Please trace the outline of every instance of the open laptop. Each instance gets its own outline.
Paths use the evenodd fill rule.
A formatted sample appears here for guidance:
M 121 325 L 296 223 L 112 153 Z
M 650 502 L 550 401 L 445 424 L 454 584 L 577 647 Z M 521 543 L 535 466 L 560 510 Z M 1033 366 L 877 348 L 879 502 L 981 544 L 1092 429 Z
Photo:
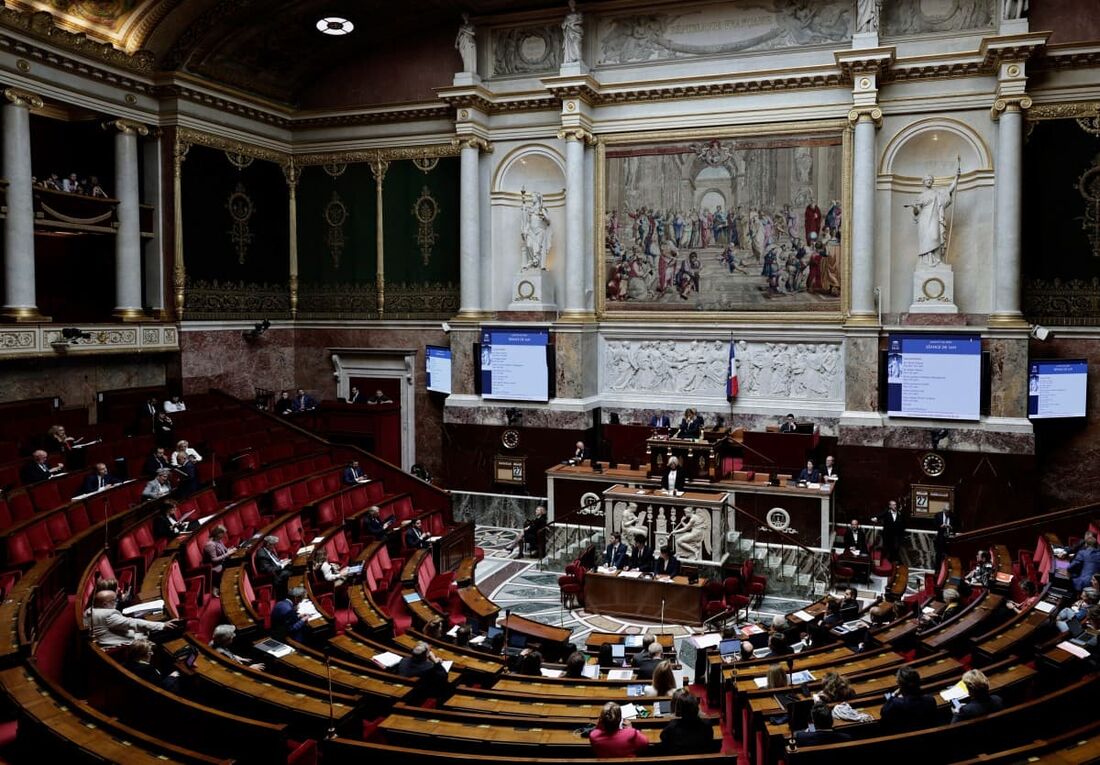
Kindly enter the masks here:
M 508 643 L 505 649 L 505 655 L 512 656 L 518 656 L 526 646 L 527 642 L 527 636 L 521 633 L 514 632 L 510 632 L 508 638 Z
M 1067 621 L 1066 624 L 1071 637 L 1069 641 L 1075 645 L 1084 647 L 1088 643 L 1090 636 L 1086 631 L 1080 621 L 1076 617 Z
M 721 641 L 719 645 L 719 652 L 722 657 L 723 661 L 731 661 L 735 659 L 739 656 L 741 648 L 741 641 L 737 639 L 727 639 Z
M 611 650 L 611 656 L 613 660 L 621 660 L 625 658 L 625 646 L 622 644 L 611 644 L 610 648 Z

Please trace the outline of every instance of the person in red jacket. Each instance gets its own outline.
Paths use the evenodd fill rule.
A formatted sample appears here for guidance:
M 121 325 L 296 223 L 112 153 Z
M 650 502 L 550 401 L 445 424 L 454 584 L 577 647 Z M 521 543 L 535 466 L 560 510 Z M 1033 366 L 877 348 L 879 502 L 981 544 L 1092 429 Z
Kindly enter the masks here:
M 596 757 L 632 757 L 648 746 L 648 740 L 642 732 L 632 727 L 628 721 L 623 721 L 620 706 L 614 702 L 609 702 L 604 706 L 595 728 L 590 732 L 589 739 Z

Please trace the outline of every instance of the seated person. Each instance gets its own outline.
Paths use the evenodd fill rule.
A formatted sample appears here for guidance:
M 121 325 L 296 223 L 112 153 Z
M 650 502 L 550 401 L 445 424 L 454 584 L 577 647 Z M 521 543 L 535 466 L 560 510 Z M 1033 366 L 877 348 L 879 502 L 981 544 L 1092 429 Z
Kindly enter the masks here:
M 968 585 L 984 587 L 988 585 L 994 574 L 994 568 L 992 563 L 990 554 L 988 550 L 978 550 L 975 567 L 966 575 L 965 580 Z
M 126 617 L 117 610 L 117 593 L 110 590 L 100 590 L 93 596 L 93 607 L 86 613 L 86 620 L 92 639 L 100 646 L 106 648 L 129 645 L 141 633 L 158 633 L 163 631 L 181 629 L 185 623 L 179 619 L 162 622 Z
M 635 536 L 635 542 L 628 556 L 624 562 L 623 571 L 637 570 L 646 573 L 651 572 L 653 567 L 653 556 L 652 551 L 646 543 L 646 537 L 642 535 Z
M 920 674 L 911 667 L 903 667 L 897 671 L 896 679 L 897 685 L 896 689 L 888 694 L 880 713 L 880 726 L 884 732 L 896 732 L 921 729 L 936 724 L 937 710 L 936 701 L 930 696 L 922 693 L 922 683 Z
M 786 688 L 789 684 L 789 677 L 782 664 L 773 664 L 768 667 L 765 677 L 766 682 L 765 687 L 772 690 L 782 688 Z
M 349 393 L 345 398 L 346 403 L 351 404 L 359 403 L 362 397 L 359 389 L 355 386 L 351 386 Z
M 329 560 L 327 551 L 323 547 L 313 550 L 310 563 L 310 569 L 316 578 L 329 583 L 335 588 L 343 586 L 346 582 L 350 575 L 348 567 L 340 567 L 338 563 Z
M 360 466 L 358 460 L 352 460 L 344 470 L 342 476 L 343 485 L 354 485 L 360 483 L 365 483 L 370 481 Z
M 278 536 L 270 535 L 265 537 L 260 547 L 256 552 L 254 558 L 255 568 L 259 574 L 271 577 L 276 592 L 281 591 L 290 575 L 290 561 L 281 559 L 277 551 L 277 546 L 280 540 Z
M 142 498 L 146 500 L 151 499 L 155 499 L 164 497 L 171 492 L 173 488 L 170 482 L 170 470 L 166 468 L 158 470 L 156 475 L 152 480 L 147 483 L 142 492 Z
M 570 457 L 569 462 L 574 465 L 580 465 L 586 460 L 590 459 L 589 451 L 583 441 L 578 441 L 575 445 L 575 449 L 574 454 Z
M 671 418 L 667 415 L 663 414 L 661 415 L 655 415 L 650 418 L 649 425 L 654 428 L 667 428 L 671 427 Z
M 852 518 L 849 525 L 843 532 L 841 536 L 841 542 L 845 550 L 854 551 L 861 555 L 866 553 L 868 548 L 868 543 L 866 531 L 861 528 L 859 519 Z
M 835 672 L 826 672 L 821 689 L 813 697 L 815 703 L 823 703 L 831 705 L 831 717 L 836 720 L 856 722 L 869 722 L 874 718 L 870 715 L 856 710 L 850 706 L 849 702 L 855 694 L 847 678 Z
M 170 540 L 181 534 L 190 532 L 197 528 L 197 523 L 178 515 L 176 502 L 169 500 L 162 504 L 158 512 L 153 518 L 152 529 L 155 538 Z
M 1100 593 L 1090 587 L 1082 590 L 1078 599 L 1073 605 L 1062 609 L 1058 612 L 1055 624 L 1058 631 L 1062 633 L 1068 632 L 1069 628 L 1068 621 L 1075 619 L 1080 623 L 1084 623 L 1090 608 L 1098 604 Z
M 603 556 L 603 565 L 610 568 L 622 568 L 627 557 L 628 552 L 628 548 L 622 541 L 621 534 L 617 532 L 613 532 L 609 543 L 605 548 Z
M 236 636 L 236 627 L 231 624 L 218 624 L 213 631 L 210 646 L 214 651 L 238 664 L 251 667 L 258 670 L 262 670 L 266 667 L 263 663 L 251 660 L 236 653 L 232 649 Z
M 699 716 L 699 701 L 687 688 L 679 688 L 672 692 L 671 711 L 675 718 L 661 731 L 661 753 L 669 756 L 702 754 L 714 751 L 713 728 Z
M 573 679 L 577 679 L 584 676 L 583 672 L 587 662 L 584 654 L 579 651 L 574 651 L 566 659 L 563 677 Z
M 372 536 L 378 541 L 383 541 L 387 534 L 389 527 L 395 522 L 396 518 L 392 515 L 384 520 L 380 516 L 380 509 L 377 505 L 368 508 L 364 524 L 366 532 Z
M 667 492 L 683 492 L 687 476 L 686 471 L 681 468 L 678 458 L 674 456 L 669 458 L 666 468 L 662 476 L 660 488 Z
M 45 450 L 39 449 L 32 453 L 30 462 L 23 467 L 20 472 L 20 477 L 22 484 L 27 486 L 48 480 L 64 470 L 64 465 L 60 463 L 51 467 L 48 463 L 48 455 Z
M 384 393 L 381 389 L 377 389 L 374 395 L 370 397 L 367 401 L 368 404 L 390 404 L 394 403 L 392 399 Z
M 546 509 L 543 505 L 536 506 L 534 517 L 526 522 L 519 538 L 513 546 L 516 558 L 523 557 L 526 548 L 534 548 L 538 553 L 539 534 L 547 526 Z
M 1075 589 L 1084 589 L 1089 583 L 1093 575 L 1100 572 L 1100 545 L 1098 545 L 1096 533 L 1090 530 L 1085 532 L 1083 540 L 1074 554 L 1067 572 L 1073 577 L 1073 585 Z
M 821 473 L 816 469 L 812 460 L 808 460 L 805 467 L 800 472 L 797 477 L 797 482 L 817 483 L 821 482 Z
M 282 390 L 274 406 L 274 410 L 276 414 L 284 416 L 294 412 L 294 402 L 290 399 L 288 390 Z
M 524 648 L 520 653 L 516 662 L 514 671 L 518 674 L 527 676 L 540 677 L 542 666 L 542 656 L 540 652 L 531 648 Z
M 117 579 L 113 578 L 100 578 L 95 586 L 96 592 L 109 590 L 116 593 L 116 608 L 120 611 L 131 604 L 133 592 L 133 587 L 121 588 Z
M 166 452 L 165 446 L 157 446 L 145 461 L 143 471 L 145 475 L 154 477 L 160 469 L 168 469 L 171 465 L 170 458 Z
M 846 733 L 833 730 L 833 715 L 827 703 L 814 703 L 811 709 L 810 716 L 811 727 L 795 733 L 795 742 L 797 746 L 810 746 L 830 744 L 850 741 L 851 737 Z
M 980 670 L 972 669 L 964 674 L 962 680 L 967 689 L 969 696 L 968 700 L 956 707 L 951 722 L 956 723 L 990 714 L 999 711 L 1003 708 L 1003 701 L 999 696 L 990 693 L 988 679 Z
M 447 677 L 447 673 L 440 660 L 425 642 L 418 642 L 413 648 L 409 656 L 404 657 L 396 666 L 398 674 L 403 677 L 414 678 L 433 677 L 445 684 Z
M 174 423 L 169 414 L 162 412 L 157 412 L 154 416 L 152 422 L 152 428 L 156 445 L 169 449 L 176 443 Z
M 797 432 L 797 425 L 793 413 L 789 413 L 779 427 L 779 432 L 784 433 L 793 433 Z
M 877 625 L 896 620 L 905 614 L 908 608 L 902 600 L 895 593 L 888 591 L 881 595 L 868 610 L 868 614 L 873 624 Z
M 792 655 L 793 651 L 789 645 L 783 633 L 778 631 L 773 633 L 769 636 L 767 646 L 770 651 L 770 656 L 774 658 Z
M 96 492 L 120 483 L 120 480 L 110 474 L 105 463 L 100 462 L 95 465 L 94 472 L 86 477 L 82 483 L 80 490 L 77 494 L 87 494 Z
M 632 727 L 629 721 L 623 721 L 620 706 L 614 702 L 608 702 L 604 706 L 596 725 L 589 735 L 589 740 L 596 757 L 604 758 L 619 757 L 633 757 L 648 746 L 648 740 L 642 732 Z
M 173 413 L 186 411 L 187 407 L 179 395 L 173 395 L 169 400 L 164 402 L 163 406 L 163 410 L 169 413 Z
M 203 458 L 196 450 L 190 447 L 188 440 L 178 440 L 175 450 L 171 453 L 171 464 L 175 467 L 183 466 L 189 462 L 196 463 L 201 462 Z
M 821 623 L 822 628 L 827 630 L 842 624 L 845 620 L 841 613 L 841 601 L 831 596 L 826 603 L 826 611 Z
M 472 628 L 469 625 L 463 624 L 455 631 L 454 644 L 458 647 L 468 647 L 473 634 Z
M 860 603 L 858 599 L 856 589 L 849 587 L 844 591 L 844 598 L 841 602 L 840 607 L 840 615 L 846 621 L 850 621 L 857 618 L 861 609 Z
M 177 670 L 166 675 L 160 672 L 152 663 L 154 648 L 152 642 L 144 638 L 136 638 L 125 650 L 125 656 L 124 667 L 133 674 L 150 683 L 171 692 L 179 692 L 180 674 Z
M 678 575 L 680 570 L 680 564 L 669 546 L 665 545 L 660 548 L 658 559 L 655 562 L 653 572 L 655 576 L 663 576 L 674 577 Z
M 635 664 L 637 677 L 641 679 L 651 679 L 657 667 L 663 660 L 663 647 L 659 641 L 655 639 L 646 649 L 644 655 L 640 654 L 635 657 Z
M 703 418 L 697 414 L 693 408 L 687 408 L 685 412 L 674 437 L 686 439 L 697 439 L 702 436 L 703 424 Z
M 316 409 L 316 401 L 306 393 L 304 389 L 298 389 L 295 397 L 292 403 L 292 411 L 297 413 Z
M 277 641 L 284 642 L 288 639 L 300 642 L 304 636 L 304 632 L 307 621 L 299 615 L 298 609 L 307 594 L 303 587 L 294 587 L 289 590 L 286 597 L 278 601 L 272 608 L 270 615 L 270 635 Z
M 422 520 L 418 518 L 407 526 L 405 533 L 405 546 L 412 550 L 431 548 L 431 535 L 427 532 L 423 530 Z
M 822 479 L 826 481 L 837 481 L 839 478 L 835 465 L 834 457 L 830 455 L 826 457 L 824 467 L 821 472 L 822 474 Z
M 666 659 L 657 664 L 653 671 L 651 682 L 643 688 L 643 695 L 651 698 L 668 696 L 676 688 L 677 684 L 672 662 Z
M 1019 602 L 1009 600 L 1006 604 L 1008 608 L 1017 613 L 1032 607 L 1039 598 L 1034 583 L 1028 579 L 1024 579 L 1020 585 L 1020 594 L 1023 596 Z

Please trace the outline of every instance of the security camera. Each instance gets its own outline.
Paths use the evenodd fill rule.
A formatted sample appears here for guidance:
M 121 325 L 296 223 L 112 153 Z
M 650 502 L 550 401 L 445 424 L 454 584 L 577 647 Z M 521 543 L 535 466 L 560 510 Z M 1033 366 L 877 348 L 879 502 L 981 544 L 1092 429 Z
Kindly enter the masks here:
M 448 322 L 444 321 L 441 326 L 444 333 L 445 333 L 449 334 L 451 331 L 451 327 Z

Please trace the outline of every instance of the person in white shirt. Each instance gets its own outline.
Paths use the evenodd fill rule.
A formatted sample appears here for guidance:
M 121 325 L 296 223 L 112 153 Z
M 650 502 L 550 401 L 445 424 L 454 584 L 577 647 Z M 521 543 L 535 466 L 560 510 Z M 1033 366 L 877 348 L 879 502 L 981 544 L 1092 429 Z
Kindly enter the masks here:
M 177 396 L 172 396 L 170 400 L 164 402 L 163 406 L 164 412 L 172 413 L 186 411 L 186 404 L 182 401 L 180 396 L 176 395 Z
M 839 478 L 834 461 L 834 457 L 830 455 L 826 457 L 824 467 L 821 472 L 823 480 L 830 481 L 835 481 Z
M 146 633 L 159 632 L 166 629 L 183 628 L 184 622 L 178 619 L 164 622 L 158 622 L 124 616 L 116 609 L 117 601 L 117 594 L 109 590 L 102 590 L 95 594 L 92 608 L 86 612 L 86 622 L 92 637 L 99 646 L 106 648 L 128 645 L 133 642 L 138 633 Z
M 197 463 L 202 461 L 202 457 L 197 451 L 190 447 L 186 440 L 181 440 L 177 443 L 176 450 L 172 453 L 171 462 L 174 467 L 178 467 L 188 460 Z
M 142 499 L 156 499 L 164 496 L 171 492 L 173 488 L 169 480 L 169 469 L 159 469 L 157 473 L 156 477 L 147 483 L 142 492 Z

